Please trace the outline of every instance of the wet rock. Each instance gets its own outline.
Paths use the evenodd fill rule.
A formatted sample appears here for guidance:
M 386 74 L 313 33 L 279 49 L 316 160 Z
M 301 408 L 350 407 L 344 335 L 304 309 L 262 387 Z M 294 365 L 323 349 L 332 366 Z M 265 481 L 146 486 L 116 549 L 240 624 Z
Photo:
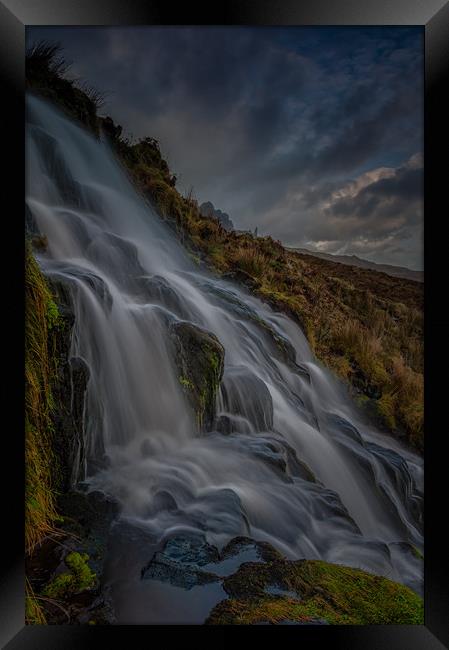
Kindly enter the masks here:
M 69 340 L 71 329 L 75 319 L 73 307 L 73 301 L 71 287 L 71 282 L 60 274 L 51 272 L 52 273 L 45 275 L 54 300 L 58 307 L 59 313 L 63 320 L 63 326 L 65 337 Z M 63 346 L 68 349 L 67 345 Z
M 237 430 L 233 424 L 233 420 L 230 416 L 226 415 L 220 415 L 216 421 L 215 427 L 218 432 L 225 435 L 229 435 L 233 431 Z
M 37 237 L 42 235 L 39 230 L 36 220 L 29 207 L 26 203 L 25 205 L 25 232 L 26 236 L 31 237 Z
M 80 197 L 77 183 L 73 177 L 65 159 L 61 143 L 39 126 L 33 124 L 30 128 L 33 133 L 33 138 L 37 143 L 42 154 L 41 160 L 44 162 L 48 176 L 53 180 L 61 196 L 66 204 L 76 206 L 80 206 Z
M 348 437 L 355 442 L 363 446 L 364 442 L 359 432 L 355 426 L 350 422 L 346 419 L 334 413 L 326 413 L 326 421 L 331 429 L 338 434 L 343 435 Z
M 168 540 L 162 550 L 156 552 L 150 562 L 141 570 L 141 578 L 161 581 L 188 590 L 196 586 L 218 581 L 224 576 L 234 573 L 243 562 L 267 562 L 283 558 L 269 543 L 256 541 L 248 537 L 240 536 L 231 540 L 220 553 L 216 547 L 207 543 L 204 537 L 197 535 L 179 535 Z
M 95 295 L 107 311 L 110 311 L 112 305 L 113 299 L 107 284 L 100 276 L 85 268 L 74 265 L 67 265 L 53 264 L 47 275 L 48 279 L 50 285 L 56 301 L 67 315 L 73 314 L 73 297 L 78 290 L 80 282 L 86 285 Z
M 61 222 L 66 227 L 70 234 L 76 241 L 81 250 L 85 250 L 89 244 L 91 240 L 86 224 L 80 216 L 73 210 L 63 210 L 61 209 L 58 215 L 58 218 Z M 80 192 L 84 196 L 89 189 L 84 186 L 80 185 Z
M 145 275 L 145 271 L 139 262 L 137 248 L 134 243 L 124 238 L 109 232 L 103 232 L 90 243 L 86 250 L 86 257 L 101 266 L 105 265 L 111 270 L 115 270 L 115 278 L 116 282 L 127 289 L 132 288 L 135 278 L 140 277 Z
M 172 324 L 169 330 L 175 347 L 175 358 L 180 374 L 180 382 L 189 401 L 196 415 L 198 425 L 200 430 L 210 430 L 214 422 L 215 410 L 215 402 L 218 389 L 223 374 L 225 350 L 215 335 L 189 322 L 179 321 Z
M 72 549 L 89 554 L 92 569 L 98 574 L 102 574 L 106 548 L 109 540 L 112 523 L 117 519 L 119 512 L 118 504 L 112 499 L 98 491 L 89 492 L 78 490 L 73 490 L 62 495 L 59 500 L 60 508 L 64 515 L 64 530 L 75 535 L 75 543 Z M 77 546 L 76 539 L 78 539 L 81 546 Z
M 254 549 L 255 553 L 259 559 L 265 562 L 269 562 L 282 559 L 283 557 L 272 545 L 267 542 L 261 541 L 256 541 L 249 537 L 239 536 L 232 539 L 223 549 L 220 556 L 221 560 L 237 556 L 250 548 Z
M 255 457 L 270 466 L 274 469 L 287 480 L 292 481 L 287 475 L 287 454 L 283 444 L 272 438 L 265 439 L 261 436 L 256 438 L 247 440 L 248 451 Z
M 246 368 L 241 366 L 227 368 L 223 378 L 221 390 L 226 412 L 231 415 L 241 416 L 247 419 L 255 431 L 267 431 L 273 428 L 273 402 L 269 391 L 265 383 L 259 378 Z
M 182 297 L 178 295 L 165 278 L 157 275 L 151 276 L 142 276 L 135 279 L 139 297 L 146 302 L 150 301 L 157 304 L 161 305 L 181 318 L 186 317 L 187 313 Z
M 251 453 L 276 469 L 281 473 L 290 477 L 300 478 L 313 483 L 317 482 L 316 477 L 306 463 L 299 459 L 294 448 L 287 443 L 282 437 L 276 438 L 271 436 L 263 437 L 259 436 L 255 439 L 248 441 Z
M 90 375 L 89 369 L 84 360 L 78 357 L 70 357 L 71 333 L 74 322 L 71 293 L 66 282 L 53 278 L 49 284 L 58 307 L 59 315 L 58 323 L 49 334 L 51 347 L 53 351 L 55 367 L 52 384 L 52 394 L 55 406 L 52 415 L 53 425 L 58 434 L 54 439 L 53 446 L 58 460 L 59 476 L 60 482 L 59 489 L 65 491 L 70 490 L 80 476 L 80 468 L 84 465 L 85 453 L 84 422 L 84 410 L 87 387 Z
M 168 511 L 176 511 L 178 508 L 176 501 L 172 495 L 168 491 L 164 490 L 159 490 L 153 497 L 150 505 L 148 509 L 148 516 L 156 516 L 159 512 Z
M 176 536 L 168 540 L 163 550 L 156 552 L 149 564 L 142 569 L 141 578 L 159 580 L 188 590 L 195 586 L 218 581 L 219 577 L 211 572 L 202 569 L 203 566 L 216 562 L 219 558 L 218 550 L 209 544 L 201 537 Z
M 282 441 L 282 445 L 286 451 L 287 471 L 292 476 L 302 478 L 302 479 L 313 483 L 317 483 L 317 480 L 314 474 L 308 465 L 302 460 L 298 458 L 296 450 L 286 442 Z
M 116 621 L 111 592 L 109 587 L 104 587 L 92 601 L 91 604 L 81 611 L 76 618 L 76 620 L 79 624 L 100 625 L 108 625 L 112 624 Z

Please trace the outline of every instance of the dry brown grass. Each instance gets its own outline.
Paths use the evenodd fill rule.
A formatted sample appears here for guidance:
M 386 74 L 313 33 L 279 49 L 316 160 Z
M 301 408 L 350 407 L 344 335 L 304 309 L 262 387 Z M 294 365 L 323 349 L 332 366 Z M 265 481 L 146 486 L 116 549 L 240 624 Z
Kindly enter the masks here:
M 52 448 L 52 440 L 53 428 L 51 418 L 53 405 L 50 382 L 54 371 L 51 353 L 48 348 L 49 332 L 55 325 L 57 317 L 57 311 L 49 290 L 29 247 L 27 246 L 25 284 L 26 295 L 25 346 L 25 464 L 26 471 L 25 498 L 25 546 L 27 552 L 32 552 L 35 546 L 54 530 L 54 523 L 57 519 L 54 489 L 54 476 L 55 460 Z

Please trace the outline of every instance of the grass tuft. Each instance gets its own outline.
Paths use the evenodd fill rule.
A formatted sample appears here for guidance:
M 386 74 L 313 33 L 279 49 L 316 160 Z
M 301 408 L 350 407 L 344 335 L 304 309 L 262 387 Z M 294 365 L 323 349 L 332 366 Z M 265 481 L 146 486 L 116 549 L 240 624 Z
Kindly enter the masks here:
M 55 489 L 52 470 L 56 462 L 52 448 L 53 425 L 51 415 L 53 404 L 51 392 L 51 378 L 53 370 L 53 362 L 49 345 L 49 332 L 58 325 L 58 312 L 47 285 L 28 244 L 26 250 L 25 295 L 25 446 L 26 463 L 25 504 L 25 544 L 28 554 L 50 533 L 54 531 L 54 523 L 58 518 L 56 510 Z

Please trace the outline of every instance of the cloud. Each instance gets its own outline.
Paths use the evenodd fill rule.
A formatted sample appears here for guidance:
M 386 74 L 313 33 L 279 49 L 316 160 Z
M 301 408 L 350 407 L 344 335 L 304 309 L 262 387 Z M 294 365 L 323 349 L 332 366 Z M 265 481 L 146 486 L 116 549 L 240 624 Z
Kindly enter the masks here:
M 342 241 L 342 236 L 359 248 L 364 240 L 373 255 L 381 255 L 378 243 L 389 234 L 404 241 L 415 241 L 407 229 L 419 223 L 419 170 L 401 168 L 402 162 L 422 150 L 423 110 L 423 41 L 421 28 L 180 27 L 28 28 L 27 38 L 59 38 L 75 63 L 73 72 L 107 94 L 106 111 L 135 137 L 156 136 L 183 192 L 193 187 L 200 202 L 209 200 L 229 214 L 237 227 L 263 230 L 291 245 L 303 241 Z M 417 266 L 417 245 L 403 244 L 397 258 Z M 395 256 L 393 243 L 389 255 Z
M 294 244 L 316 250 L 342 254 L 358 254 L 367 258 L 384 262 L 409 265 L 415 268 L 422 268 L 423 190 L 423 162 L 421 153 L 416 153 L 396 168 L 382 167 L 370 170 L 344 184 L 326 183 L 314 186 L 305 191 L 295 191 L 290 194 L 282 212 L 279 205 L 267 215 L 264 230 L 273 230 L 275 221 L 282 224 L 281 228 L 285 228 L 284 238 L 287 232 L 293 233 L 294 225 L 299 226 Z

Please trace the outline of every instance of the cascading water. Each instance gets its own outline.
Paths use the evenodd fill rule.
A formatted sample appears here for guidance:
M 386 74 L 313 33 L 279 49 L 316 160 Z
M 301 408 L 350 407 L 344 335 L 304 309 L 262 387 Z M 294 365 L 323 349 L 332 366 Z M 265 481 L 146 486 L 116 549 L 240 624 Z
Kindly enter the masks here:
M 365 569 L 422 590 L 422 563 L 410 549 L 422 549 L 422 460 L 360 420 L 339 383 L 316 362 L 299 327 L 236 285 L 197 268 L 170 228 L 136 192 L 105 142 L 98 141 L 39 98 L 27 98 L 27 205 L 40 231 L 48 237 L 48 250 L 37 257 L 46 275 L 69 284 L 76 317 L 72 339 L 72 355 L 83 358 L 90 368 L 85 421 L 85 448 L 75 475 L 119 501 L 122 519 L 157 542 L 179 531 L 200 531 L 219 548 L 231 538 L 242 534 L 269 542 L 289 558 L 316 558 Z M 225 369 L 217 402 L 218 422 L 227 422 L 229 429 L 199 434 L 180 382 L 167 328 L 177 320 L 189 321 L 215 334 L 225 349 Z M 133 620 L 131 601 L 142 596 L 141 586 L 129 574 L 138 570 L 121 546 L 119 559 L 111 560 L 111 581 L 116 570 L 119 619 Z M 147 622 L 144 610 L 136 609 L 135 622 Z

